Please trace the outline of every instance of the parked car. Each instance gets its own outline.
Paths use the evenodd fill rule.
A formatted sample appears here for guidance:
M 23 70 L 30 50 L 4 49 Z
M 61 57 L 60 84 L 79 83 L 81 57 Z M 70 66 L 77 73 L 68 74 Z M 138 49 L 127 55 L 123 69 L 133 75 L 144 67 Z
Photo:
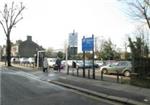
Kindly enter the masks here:
M 25 64 L 29 63 L 28 58 L 20 58 L 20 64 Z
M 31 64 L 34 64 L 35 62 L 34 58 L 33 57 L 29 57 L 31 58 L 28 58 L 28 62 Z
M 100 67 L 104 66 L 106 63 L 106 62 L 99 60 L 95 61 L 95 63 Z
M 85 61 L 85 68 L 93 68 L 93 62 L 91 61 Z M 83 68 L 83 61 L 76 61 L 76 68 Z M 100 67 L 98 65 L 98 64 L 95 63 L 94 66 L 96 68 Z
M 100 68 L 101 72 L 102 70 L 104 74 L 111 74 L 109 73 L 113 74 L 111 73 L 116 74 L 118 72 L 120 73 L 118 74 L 123 74 L 125 76 L 130 76 L 130 75 L 132 71 L 132 66 L 130 61 L 119 61 L 117 62 L 116 62 L 109 64 L 105 65 L 107 66 L 103 66 Z
M 12 57 L 11 60 L 12 63 L 19 63 L 19 61 L 20 63 L 19 58 Z

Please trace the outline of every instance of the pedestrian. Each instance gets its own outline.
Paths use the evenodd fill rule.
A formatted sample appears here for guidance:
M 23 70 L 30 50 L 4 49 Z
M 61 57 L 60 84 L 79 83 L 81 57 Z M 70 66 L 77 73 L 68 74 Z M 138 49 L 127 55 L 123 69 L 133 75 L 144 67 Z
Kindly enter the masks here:
M 57 68 L 58 66 L 58 70 L 60 73 L 61 65 L 61 61 L 62 60 L 58 59 L 56 61 Z
M 76 68 L 76 62 L 74 60 L 72 63 L 72 68 Z
M 43 72 L 49 71 L 48 70 L 48 63 L 47 58 L 44 58 L 43 65 Z
M 76 67 L 76 62 L 74 60 L 72 63 L 72 73 L 74 76 L 74 72 Z

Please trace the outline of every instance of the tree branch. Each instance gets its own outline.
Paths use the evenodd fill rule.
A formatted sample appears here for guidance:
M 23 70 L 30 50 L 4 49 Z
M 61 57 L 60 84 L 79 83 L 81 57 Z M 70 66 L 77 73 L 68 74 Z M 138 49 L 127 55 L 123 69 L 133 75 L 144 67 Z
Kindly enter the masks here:
M 6 35 L 7 37 L 7 33 L 3 23 L 2 22 L 1 20 L 0 23 L 2 25 L 4 32 Z
M 11 12 L 10 16 L 11 15 L 10 20 L 10 24 L 9 27 L 12 23 L 12 22 L 14 15 L 14 9 L 15 11 L 14 6 L 14 2 L 12 2 Z
M 149 7 L 150 5 L 150 0 L 146 0 L 144 1 Z
M 14 25 L 18 23 L 19 21 L 23 19 L 23 17 L 19 18 L 21 19 L 16 20 L 16 23 L 15 21 Z
M 23 18 L 21 18 L 17 20 L 18 17 L 25 8 L 24 5 L 23 7 L 21 3 L 21 8 L 18 12 L 14 19 L 12 24 L 10 25 L 13 26 L 21 20 Z
M 146 13 L 144 13 L 144 16 L 148 25 L 148 26 L 150 30 L 150 23 L 148 17 Z

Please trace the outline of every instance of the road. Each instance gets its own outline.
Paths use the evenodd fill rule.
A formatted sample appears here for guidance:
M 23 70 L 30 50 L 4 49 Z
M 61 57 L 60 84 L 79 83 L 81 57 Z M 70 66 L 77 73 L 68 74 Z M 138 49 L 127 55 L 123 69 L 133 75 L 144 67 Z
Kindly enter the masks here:
M 24 71 L 15 71 L 8 69 L 3 70 L 5 69 L 0 68 L 0 77 L 1 83 L 0 85 L 1 89 L 0 94 L 1 92 L 1 101 L 0 99 L 1 105 L 116 105 L 116 103 L 109 101 L 86 95 L 82 93 L 55 85 L 41 80 L 37 77 L 31 74 L 23 72 Z

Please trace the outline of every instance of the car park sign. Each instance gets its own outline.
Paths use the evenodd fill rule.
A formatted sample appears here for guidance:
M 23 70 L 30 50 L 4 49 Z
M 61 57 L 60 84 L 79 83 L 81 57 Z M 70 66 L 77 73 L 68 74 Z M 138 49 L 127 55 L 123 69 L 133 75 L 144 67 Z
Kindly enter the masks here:
M 85 36 L 83 37 L 82 42 L 82 51 L 92 51 L 94 47 L 94 35 L 92 35 L 92 37 L 85 38 Z

